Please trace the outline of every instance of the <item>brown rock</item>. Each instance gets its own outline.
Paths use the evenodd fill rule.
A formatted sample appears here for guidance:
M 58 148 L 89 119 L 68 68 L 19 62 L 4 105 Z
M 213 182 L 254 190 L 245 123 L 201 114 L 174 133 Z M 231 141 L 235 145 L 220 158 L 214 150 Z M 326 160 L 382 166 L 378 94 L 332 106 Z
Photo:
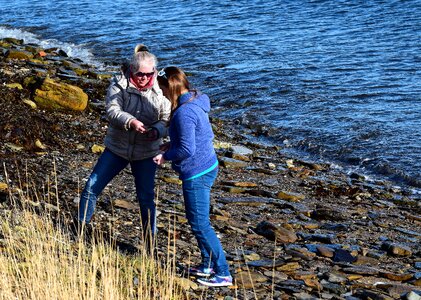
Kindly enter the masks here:
M 235 276 L 236 285 L 247 289 L 252 288 L 257 284 L 264 282 L 265 282 L 269 279 L 267 277 L 257 272 L 254 272 L 242 271 L 238 273 Z
M 255 231 L 256 233 L 265 237 L 270 240 L 275 241 L 275 240 L 279 243 L 291 243 L 296 242 L 297 238 L 296 234 L 292 231 L 281 227 L 278 227 L 271 223 L 266 221 L 262 221 L 256 226 Z
M 410 256 L 413 254 L 412 253 L 411 249 L 403 245 L 398 244 L 396 243 L 388 242 L 384 242 L 381 247 L 384 251 L 385 249 L 389 255 L 396 256 Z
M 317 253 L 321 256 L 327 257 L 329 258 L 333 258 L 335 253 L 335 250 L 328 247 L 326 247 L 322 245 L 318 245 L 317 247 L 316 245 Z
M 381 276 L 394 281 L 406 281 L 411 279 L 412 277 L 413 279 L 413 274 L 405 273 L 407 274 L 398 274 L 387 272 L 380 272 L 380 274 Z
M 347 273 L 351 273 L 363 275 L 377 275 L 379 274 L 379 270 L 374 268 L 361 266 L 356 266 L 358 267 L 347 267 L 342 270 Z
M 277 267 L 276 268 L 277 271 L 285 272 L 289 272 L 294 271 L 301 268 L 301 265 L 297 262 L 289 262 L 291 263 L 287 263 L 281 266 Z
M 88 96 L 84 93 L 82 89 L 76 86 L 58 82 L 48 78 L 46 78 L 40 88 L 35 90 L 34 101 L 40 106 L 47 109 L 66 109 L 78 111 L 82 111 L 86 108 L 88 101 Z
M 33 58 L 33 54 L 27 51 L 20 50 L 14 49 L 10 49 L 6 52 L 5 56 L 6 58 L 11 59 L 28 60 L 32 58 Z
M 117 199 L 113 201 L 113 204 L 115 207 L 122 208 L 130 210 L 138 210 L 139 208 L 139 206 L 132 203 L 128 201 L 120 199 Z
M 304 199 L 305 197 L 305 196 L 300 194 L 287 192 L 283 191 L 281 191 L 277 194 L 277 198 L 288 201 L 294 202 L 298 202 Z
M 228 181 L 222 181 L 221 184 L 230 186 L 241 187 L 257 187 L 258 185 L 257 183 L 251 182 L 246 182 Z
M 226 157 L 220 157 L 219 159 L 221 166 L 222 166 L 226 168 L 243 168 L 247 166 L 247 163 L 243 161 L 238 160 Z

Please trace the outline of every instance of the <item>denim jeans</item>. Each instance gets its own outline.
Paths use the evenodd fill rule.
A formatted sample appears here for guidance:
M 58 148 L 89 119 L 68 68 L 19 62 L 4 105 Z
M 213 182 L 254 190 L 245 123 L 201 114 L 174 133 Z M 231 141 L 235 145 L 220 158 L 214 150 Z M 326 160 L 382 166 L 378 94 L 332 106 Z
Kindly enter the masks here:
M 156 170 L 156 165 L 151 158 L 134 161 L 129 161 L 113 153 L 106 148 L 99 158 L 90 176 L 80 197 L 79 214 L 79 221 L 83 221 L 89 223 L 94 213 L 97 199 L 100 194 L 109 182 L 118 174 L 130 163 L 135 182 L 137 198 L 140 206 L 143 235 L 146 238 L 152 227 L 152 235 L 154 235 L 156 230 L 156 210 L 154 200 L 154 182 Z
M 216 178 L 218 172 L 218 168 L 215 169 L 199 177 L 188 180 L 184 180 L 182 186 L 185 205 L 186 216 L 191 227 L 193 233 L 197 240 L 199 249 L 200 249 L 202 258 L 202 264 L 207 267 L 212 267 L 218 276 L 226 276 L 230 275 L 229 269 L 222 246 L 213 228 L 210 223 L 210 217 L 209 213 L 210 209 L 210 194 L 211 188 Z

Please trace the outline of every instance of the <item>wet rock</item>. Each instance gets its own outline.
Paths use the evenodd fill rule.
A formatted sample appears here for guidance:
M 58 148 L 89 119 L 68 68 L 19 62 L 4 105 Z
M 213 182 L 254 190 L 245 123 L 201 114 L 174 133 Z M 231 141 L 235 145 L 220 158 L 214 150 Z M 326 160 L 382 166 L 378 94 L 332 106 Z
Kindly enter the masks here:
M 396 256 L 410 256 L 412 255 L 412 251 L 409 247 L 399 244 L 387 241 L 381 245 L 381 249 L 386 250 L 389 255 Z
M 258 234 L 263 236 L 270 240 L 275 241 L 276 239 L 277 243 L 291 243 L 296 242 L 297 238 L 296 234 L 292 231 L 284 228 L 283 227 L 279 227 L 271 223 L 266 221 L 261 221 L 256 227 L 254 231 Z
M 351 263 L 356 261 L 357 259 L 357 258 L 351 255 L 348 251 L 341 249 L 336 249 L 334 254 L 333 261 L 338 262 L 349 262 Z
M 86 108 L 88 101 L 88 96 L 84 93 L 82 89 L 76 86 L 70 85 L 65 83 L 61 83 L 48 78 L 46 78 L 40 88 L 35 90 L 34 101 L 41 107 L 48 109 L 66 109 L 78 111 L 82 111 Z
M 1 39 L 1 41 L 7 43 L 15 45 L 22 45 L 24 42 L 24 40 L 22 39 L 13 38 L 9 37 L 4 37 L 6 38 Z
M 335 208 L 322 205 L 317 205 L 315 210 L 312 212 L 311 217 L 317 220 L 323 220 L 342 221 L 347 220 L 347 218 L 343 212 L 336 209 Z

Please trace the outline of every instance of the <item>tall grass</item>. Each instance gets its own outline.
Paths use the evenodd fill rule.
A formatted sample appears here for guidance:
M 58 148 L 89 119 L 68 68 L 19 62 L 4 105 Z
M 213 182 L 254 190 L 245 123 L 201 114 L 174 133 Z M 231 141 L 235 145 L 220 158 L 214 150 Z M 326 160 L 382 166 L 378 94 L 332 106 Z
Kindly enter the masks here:
M 57 221 L 57 210 L 53 213 L 47 210 L 39 211 L 39 198 L 34 201 L 27 198 L 27 193 L 20 190 L 18 199 L 9 192 L 10 207 L 0 210 L 0 299 L 58 299 L 62 300 L 87 299 L 185 299 L 181 289 L 176 283 L 174 263 L 169 262 L 164 265 L 142 251 L 135 255 L 125 255 L 117 251 L 114 243 L 100 236 L 86 243 L 84 239 L 74 239 L 68 227 Z M 37 206 L 37 212 L 32 208 Z M 28 205 L 24 203 L 33 203 Z
M 58 228 L 45 216 L 41 216 L 29 211 L 19 211 L 13 210 L 8 213 L 8 218 L 2 218 L 0 232 L 2 238 L 0 246 L 0 299 L 128 299 L 182 299 L 181 292 L 174 283 L 175 274 L 141 252 L 138 256 L 127 256 L 120 253 L 106 241 L 99 239 L 91 243 L 88 247 L 83 240 L 72 241 L 63 228 Z

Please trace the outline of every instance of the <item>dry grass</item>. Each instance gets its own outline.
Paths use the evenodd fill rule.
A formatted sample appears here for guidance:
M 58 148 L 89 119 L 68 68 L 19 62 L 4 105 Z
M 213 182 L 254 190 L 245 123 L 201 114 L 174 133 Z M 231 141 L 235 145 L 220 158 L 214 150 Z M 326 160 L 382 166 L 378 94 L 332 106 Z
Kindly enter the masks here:
M 125 255 L 116 250 L 112 242 L 100 237 L 92 240 L 88 244 L 82 239 L 75 239 L 71 234 L 69 228 L 58 222 L 56 217 L 59 212 L 52 212 L 44 208 L 40 213 L 40 207 L 35 203 L 50 202 L 45 199 L 28 199 L 28 193 L 19 188 L 19 193 L 10 194 L 11 207 L 0 211 L 0 299 L 58 299 L 62 300 L 87 299 L 185 299 L 181 289 L 176 283 L 176 276 L 173 263 L 161 264 L 142 251 L 135 255 Z
M 175 285 L 175 275 L 172 269 L 160 266 L 156 261 L 141 253 L 136 256 L 127 256 L 120 253 L 109 243 L 103 240 L 93 241 L 88 247 L 83 240 L 72 241 L 68 233 L 58 225 L 54 225 L 47 215 L 40 216 L 27 210 L 11 210 L 2 218 L 0 230 L 1 239 L 0 246 L 0 284 L 1 288 L 0 299 L 171 299 L 182 299 L 181 292 Z

